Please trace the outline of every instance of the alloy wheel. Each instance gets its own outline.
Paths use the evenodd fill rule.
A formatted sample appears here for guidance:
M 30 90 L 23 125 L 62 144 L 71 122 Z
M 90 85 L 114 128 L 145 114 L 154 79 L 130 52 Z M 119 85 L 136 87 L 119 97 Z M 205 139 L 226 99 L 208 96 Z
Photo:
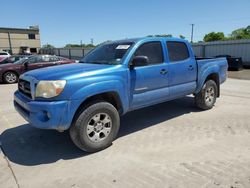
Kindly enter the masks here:
M 90 140 L 94 142 L 99 142 L 107 138 L 111 131 L 112 127 L 112 120 L 110 116 L 106 113 L 99 113 L 97 114 L 96 114 L 91 118 L 90 119 L 87 126 L 87 135 Z

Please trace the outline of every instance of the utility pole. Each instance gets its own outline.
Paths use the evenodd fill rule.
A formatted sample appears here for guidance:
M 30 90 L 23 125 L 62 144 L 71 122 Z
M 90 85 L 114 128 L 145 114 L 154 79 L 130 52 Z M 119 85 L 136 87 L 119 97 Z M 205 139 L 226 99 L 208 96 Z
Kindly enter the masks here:
M 193 43 L 193 33 L 194 25 L 196 24 L 191 24 L 192 29 L 191 30 L 191 43 Z
M 81 49 L 83 46 L 82 41 L 81 39 L 80 43 Z
M 93 46 L 94 41 L 93 37 L 92 39 L 91 37 L 91 43 Z
M 13 54 L 12 51 L 12 46 L 11 41 L 10 32 L 8 32 L 8 38 L 9 42 L 10 54 L 12 55 Z

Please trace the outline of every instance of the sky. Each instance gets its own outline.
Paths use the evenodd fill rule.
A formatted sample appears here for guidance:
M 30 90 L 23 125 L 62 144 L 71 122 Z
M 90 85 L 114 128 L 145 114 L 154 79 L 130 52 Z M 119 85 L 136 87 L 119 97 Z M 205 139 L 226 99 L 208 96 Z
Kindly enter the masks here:
M 156 34 L 171 34 L 176 37 L 183 35 L 190 41 L 191 29 L 191 23 L 195 24 L 194 29 L 194 41 L 202 40 L 205 34 L 213 31 L 218 32 L 223 32 L 227 35 L 236 29 L 250 25 L 250 0 L 173 0 L 96 0 L 17 0 L 9 0 L 7 1 L 1 0 L 1 16 L 0 27 L 9 27 L 26 28 L 32 25 L 39 25 L 41 41 L 42 45 L 48 43 L 58 47 L 62 47 L 69 43 L 80 44 L 81 39 L 83 43 L 90 43 L 92 37 L 95 45 L 104 41 L 140 37 Z

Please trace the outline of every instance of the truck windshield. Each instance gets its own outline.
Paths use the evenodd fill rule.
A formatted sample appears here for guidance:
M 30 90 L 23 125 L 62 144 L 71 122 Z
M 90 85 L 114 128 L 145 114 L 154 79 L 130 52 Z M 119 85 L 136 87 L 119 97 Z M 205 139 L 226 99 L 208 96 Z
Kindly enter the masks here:
M 104 44 L 96 48 L 84 57 L 79 63 L 84 63 L 103 64 L 116 65 L 121 63 L 121 61 L 125 54 L 134 43 L 130 42 L 126 42 L 128 43 L 114 43 Z

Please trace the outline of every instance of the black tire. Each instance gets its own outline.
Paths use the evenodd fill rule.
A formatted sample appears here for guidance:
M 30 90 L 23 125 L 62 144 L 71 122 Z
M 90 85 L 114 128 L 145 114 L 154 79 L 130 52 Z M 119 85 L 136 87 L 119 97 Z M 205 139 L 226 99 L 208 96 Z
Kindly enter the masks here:
M 82 150 L 89 152 L 96 152 L 104 149 L 110 146 L 112 142 L 116 137 L 119 130 L 120 124 L 120 119 L 119 114 L 116 108 L 111 104 L 107 102 L 95 102 L 90 105 L 88 105 L 79 112 L 70 128 L 70 135 L 72 140 L 74 144 Z M 107 118 L 109 122 L 105 124 L 103 117 L 107 120 Z M 88 131 L 90 126 L 92 127 L 90 131 L 92 131 L 90 134 Z M 104 134 L 103 130 L 109 130 Z M 98 137 L 98 141 L 94 138 Z M 98 118 L 94 120 L 97 116 Z
M 9 71 L 7 72 L 5 72 L 3 76 L 3 79 L 4 83 L 8 84 L 12 84 L 17 82 L 18 80 L 18 76 L 15 72 Z
M 198 94 L 195 95 L 195 102 L 197 107 L 201 109 L 206 110 L 211 109 L 214 105 L 215 104 L 218 93 L 218 88 L 216 84 L 213 80 L 210 80 L 206 81 L 201 90 Z

